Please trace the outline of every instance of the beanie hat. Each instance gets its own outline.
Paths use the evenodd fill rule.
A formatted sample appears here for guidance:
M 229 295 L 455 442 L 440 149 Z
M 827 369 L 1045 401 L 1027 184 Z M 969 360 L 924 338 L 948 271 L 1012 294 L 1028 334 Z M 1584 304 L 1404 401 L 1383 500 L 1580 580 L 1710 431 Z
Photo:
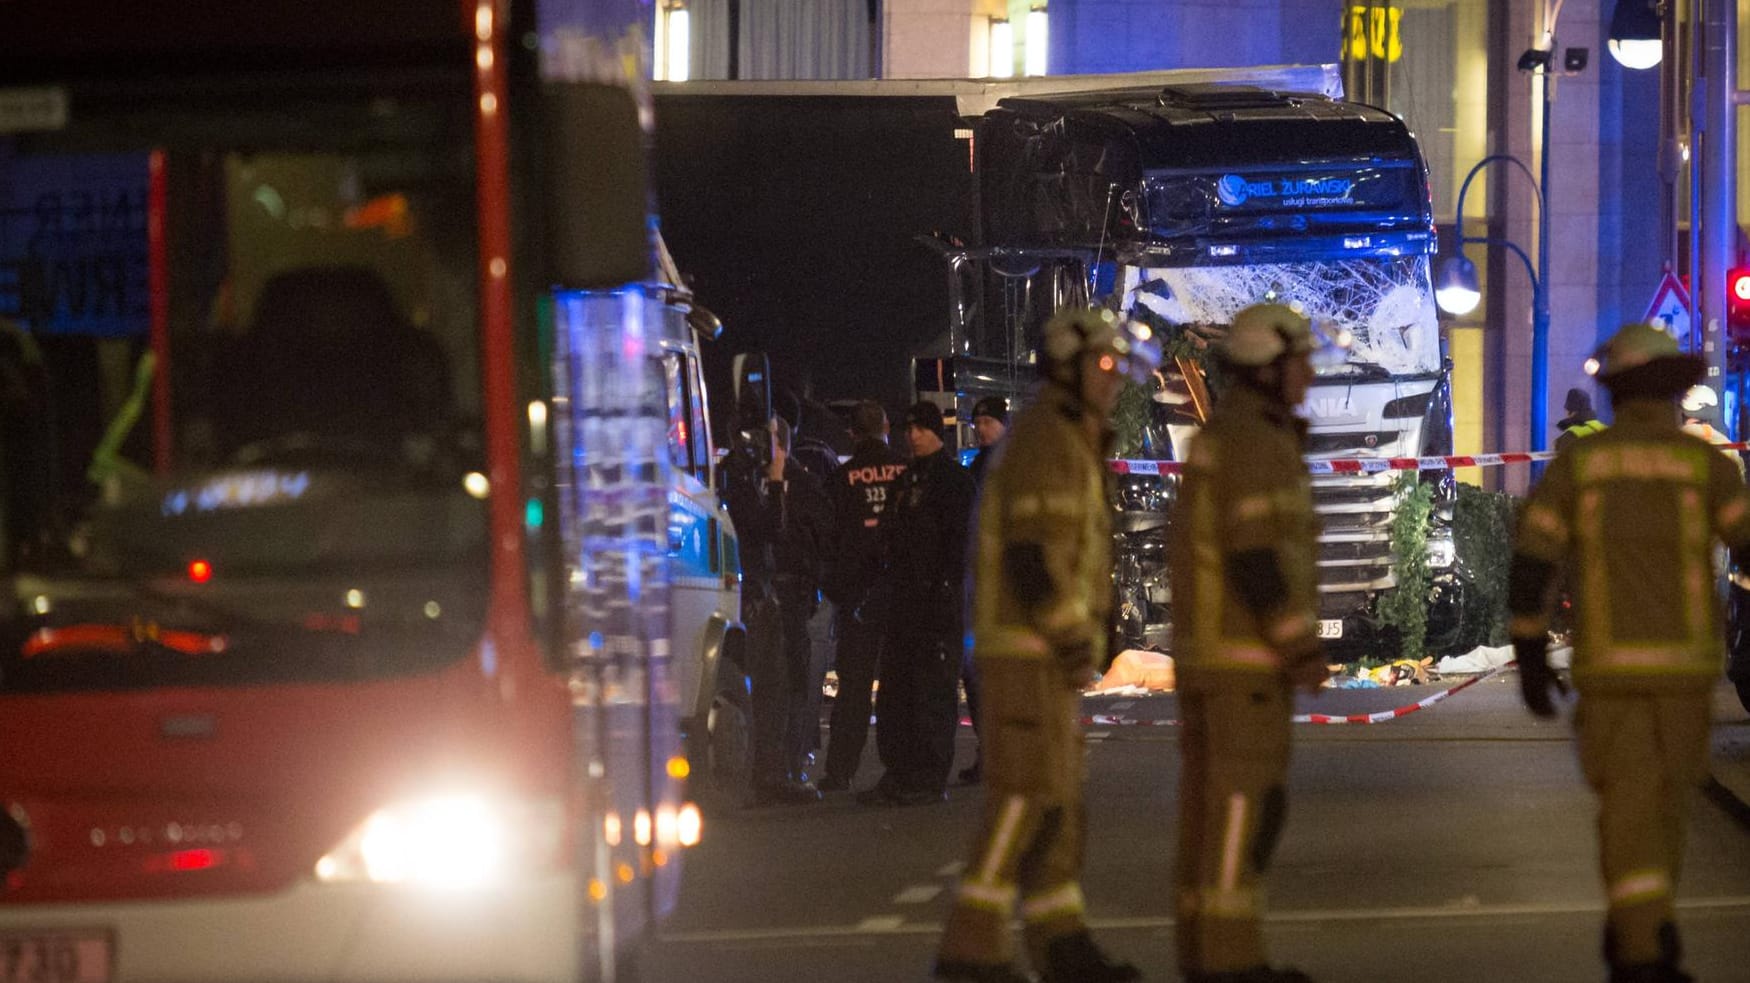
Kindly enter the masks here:
M 1008 404 L 1004 398 L 997 396 L 986 396 L 977 401 L 972 410 L 971 417 L 975 419 L 981 416 L 988 417 L 1005 424 L 1008 422 Z
M 926 400 L 916 403 L 906 411 L 903 420 L 905 426 L 914 426 L 931 432 L 940 438 L 944 432 L 945 426 L 941 409 L 934 403 Z

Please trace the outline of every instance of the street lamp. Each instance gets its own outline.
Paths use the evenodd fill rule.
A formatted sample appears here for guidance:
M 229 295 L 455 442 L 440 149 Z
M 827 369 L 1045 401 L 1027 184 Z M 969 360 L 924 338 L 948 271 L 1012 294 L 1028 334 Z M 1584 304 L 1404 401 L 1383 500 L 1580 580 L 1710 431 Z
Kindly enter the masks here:
M 1617 0 L 1611 20 L 1607 47 L 1612 56 L 1626 68 L 1638 70 L 1654 68 L 1662 61 L 1661 17 L 1656 0 Z
M 1439 263 L 1435 279 L 1436 302 L 1443 310 L 1456 315 L 1467 314 L 1476 307 L 1481 297 L 1475 265 L 1462 254 L 1463 246 L 1472 243 L 1503 247 L 1517 256 L 1524 264 L 1533 292 L 1531 448 L 1542 451 L 1547 423 L 1549 305 L 1546 279 L 1548 231 L 1546 203 L 1542 186 L 1524 162 L 1509 154 L 1493 154 L 1477 162 L 1466 175 L 1457 198 L 1456 219 L 1458 254 Z M 1537 199 L 1537 235 L 1540 246 L 1538 262 L 1535 266 L 1526 251 L 1510 240 L 1488 236 L 1468 236 L 1464 234 L 1464 205 L 1467 192 L 1474 178 L 1489 164 L 1512 163 L 1531 183 Z M 1544 121 L 1544 140 L 1547 148 L 1548 119 L 1546 110 Z
M 1435 280 L 1435 295 L 1437 303 L 1441 309 L 1458 316 L 1466 315 L 1475 309 L 1481 298 L 1476 268 L 1472 262 L 1461 254 L 1443 261 L 1440 265 Z

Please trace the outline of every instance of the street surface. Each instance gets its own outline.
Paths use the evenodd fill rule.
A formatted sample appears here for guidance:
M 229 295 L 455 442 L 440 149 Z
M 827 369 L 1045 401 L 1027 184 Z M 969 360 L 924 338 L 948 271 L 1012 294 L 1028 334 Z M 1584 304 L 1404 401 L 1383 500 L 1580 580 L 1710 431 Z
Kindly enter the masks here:
M 1506 672 L 1399 720 L 1368 726 L 1298 725 L 1287 829 L 1273 869 L 1267 937 L 1275 959 L 1328 981 L 1598 981 L 1605 978 L 1598 951 L 1602 904 L 1595 863 L 1592 800 L 1579 775 L 1566 721 L 1539 722 L 1520 709 L 1515 676 Z M 703 844 L 689 852 L 680 906 L 641 964 L 643 981 L 799 983 L 924 980 L 982 791 L 956 786 L 945 804 L 902 809 L 858 807 L 848 794 L 832 795 L 820 806 L 752 809 L 707 823 Z M 1176 735 L 1173 727 L 1097 727 L 1089 730 L 1089 841 L 1085 887 L 1097 936 L 1113 951 L 1141 965 L 1148 980 L 1175 981 L 1171 893 L 1178 771 Z M 1733 800 L 1697 792 L 1679 903 L 1689 968 L 1704 983 L 1750 980 L 1750 840 Z M 1427 696 L 1428 686 L 1331 692 L 1301 702 L 1301 709 L 1339 715 L 1386 710 Z M 1087 699 L 1086 711 L 1160 721 L 1176 717 L 1176 701 L 1167 696 Z M 1722 733 L 1750 731 L 1736 702 L 1721 698 L 1715 714 Z M 871 784 L 878 773 L 871 747 L 858 783 Z M 962 728 L 960 765 L 970 761 L 972 734 Z

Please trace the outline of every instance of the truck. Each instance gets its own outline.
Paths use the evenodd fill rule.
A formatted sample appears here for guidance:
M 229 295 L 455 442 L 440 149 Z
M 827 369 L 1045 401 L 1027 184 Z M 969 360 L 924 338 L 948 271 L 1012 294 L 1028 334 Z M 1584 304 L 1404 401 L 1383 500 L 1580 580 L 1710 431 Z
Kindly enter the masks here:
M 940 248 L 956 270 L 951 283 L 951 353 L 968 371 L 936 371 L 964 401 L 992 391 L 1017 393 L 1044 319 L 1058 305 L 1106 302 L 1156 327 L 1173 357 L 1134 424 L 1144 432 L 1134 444 L 1153 456 L 1179 458 L 1209 410 L 1212 387 L 1203 353 L 1239 308 L 1264 300 L 1292 304 L 1351 340 L 1343 363 L 1321 368 L 1304 405 L 1311 458 L 1405 458 L 1451 454 L 1452 427 L 1449 367 L 1442 353 L 1429 267 L 1436 243 L 1425 163 L 1405 122 L 1379 109 L 1341 101 L 1335 72 L 1312 69 L 1270 88 L 1239 81 L 1129 84 L 1102 89 L 1003 98 L 976 121 L 981 243 L 970 249 Z M 1315 477 L 1315 507 L 1321 520 L 1319 633 L 1337 657 L 1386 651 L 1393 641 L 1378 615 L 1379 598 L 1395 586 L 1392 523 L 1403 491 L 1392 472 Z M 1156 533 L 1169 518 L 1172 489 L 1136 478 L 1121 483 L 1119 633 L 1126 645 L 1170 647 L 1165 615 L 1169 606 Z M 1464 588 L 1448 525 L 1455 490 L 1448 472 L 1431 470 L 1436 518 L 1429 533 L 1431 648 L 1459 648 Z
M 1450 370 L 1442 351 L 1429 274 L 1435 240 L 1424 160 L 1406 123 L 1382 111 L 1342 101 L 1341 73 L 1333 66 L 1291 66 L 999 80 L 901 80 L 862 82 L 700 82 L 656 85 L 658 120 L 685 120 L 685 130 L 658 129 L 656 168 L 671 237 L 701 296 L 735 326 L 772 325 L 765 337 L 730 337 L 727 345 L 806 351 L 807 365 L 791 368 L 825 398 L 876 395 L 893 409 L 909 399 L 933 398 L 951 413 L 960 447 L 970 445 L 969 408 L 980 395 L 1025 396 L 1039 330 L 1054 306 L 1112 298 L 1130 316 L 1149 318 L 1178 340 L 1176 354 L 1133 422 L 1143 454 L 1171 459 L 1194 434 L 1212 398 L 1198 350 L 1240 306 L 1266 297 L 1296 303 L 1343 326 L 1355 340 L 1348 362 L 1324 372 L 1304 407 L 1314 457 L 1385 458 L 1451 453 Z M 1395 587 L 1391 526 L 1402 492 L 1391 474 L 1320 477 L 1322 632 L 1336 657 L 1377 652 L 1392 642 L 1377 605 Z M 1128 645 L 1167 649 L 1169 603 L 1158 539 L 1175 493 L 1172 479 L 1134 478 L 1119 482 L 1119 637 Z M 1436 517 L 1428 534 L 1430 648 L 1468 649 L 1464 572 L 1448 528 L 1455 488 L 1448 473 L 1427 471 Z

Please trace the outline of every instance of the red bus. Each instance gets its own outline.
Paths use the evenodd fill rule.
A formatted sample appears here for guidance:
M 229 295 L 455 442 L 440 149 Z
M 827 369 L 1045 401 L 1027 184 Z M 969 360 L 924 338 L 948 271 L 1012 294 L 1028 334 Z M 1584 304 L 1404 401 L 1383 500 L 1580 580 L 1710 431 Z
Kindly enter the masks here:
M 521 0 L 308 0 L 243 4 L 166 0 L 124 9 L 94 0 L 0 3 L 0 444 L 8 598 L 0 619 L 0 981 L 612 979 L 640 933 L 672 903 L 681 848 L 698 840 L 701 821 L 683 786 L 734 798 L 746 784 L 746 713 L 735 540 L 711 489 L 713 450 L 698 354 L 702 317 L 655 256 L 639 178 L 643 84 L 571 64 L 569 81 L 545 79 L 541 39 L 574 49 L 649 51 L 638 3 L 583 5 L 570 23 L 543 24 Z

